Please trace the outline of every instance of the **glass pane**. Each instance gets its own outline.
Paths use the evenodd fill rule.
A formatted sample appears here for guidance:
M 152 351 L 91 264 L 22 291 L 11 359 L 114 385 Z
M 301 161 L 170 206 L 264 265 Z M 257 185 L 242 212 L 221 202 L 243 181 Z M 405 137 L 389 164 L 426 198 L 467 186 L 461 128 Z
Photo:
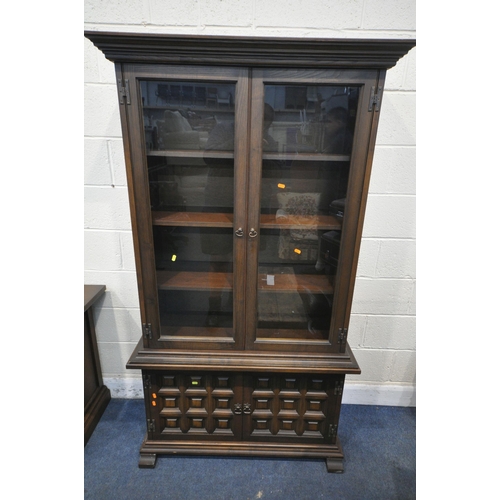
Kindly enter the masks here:
M 261 244 L 259 256 L 258 317 L 257 338 L 327 340 L 329 335 L 343 221 L 353 135 L 358 99 L 358 88 L 354 87 L 312 85 L 308 86 L 265 85 L 264 141 L 270 146 L 263 150 L 261 208 Z
M 156 270 L 157 276 L 161 333 L 163 337 L 201 338 L 208 337 L 214 340 L 233 338 L 233 223 L 234 201 L 234 106 L 235 86 L 230 84 L 177 81 L 141 81 L 144 130 L 146 142 Z

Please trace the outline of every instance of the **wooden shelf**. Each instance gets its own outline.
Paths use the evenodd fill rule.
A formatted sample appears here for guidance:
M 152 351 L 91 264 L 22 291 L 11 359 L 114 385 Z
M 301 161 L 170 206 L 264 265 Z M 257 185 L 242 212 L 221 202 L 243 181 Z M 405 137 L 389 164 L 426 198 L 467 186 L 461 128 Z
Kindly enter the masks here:
M 196 291 L 206 292 L 214 290 L 223 291 L 233 291 L 233 273 L 193 272 L 181 271 L 177 272 L 173 271 L 157 271 L 157 281 L 158 289 L 163 290 Z M 305 292 L 310 293 L 333 294 L 333 288 L 326 275 L 310 275 L 278 274 L 274 275 L 274 285 L 267 285 L 267 274 L 259 274 L 258 279 L 258 290 L 261 292 L 298 293 Z
M 267 274 L 259 274 L 258 279 L 258 291 L 261 292 L 298 293 L 302 292 L 328 294 L 333 294 L 333 288 L 326 275 L 308 275 L 302 274 L 298 275 L 294 274 L 274 274 L 274 285 L 267 285 Z
M 233 227 L 233 213 L 217 213 L 195 212 L 171 212 L 157 211 L 152 213 L 153 225 L 168 226 L 197 227 Z
M 157 281 L 158 289 L 163 290 L 196 291 L 209 291 L 213 290 L 226 291 L 232 291 L 232 273 L 194 272 L 178 271 L 180 272 L 170 271 L 157 271 Z
M 150 111 L 163 111 L 167 110 L 175 112 L 185 108 L 191 111 L 207 114 L 211 117 L 212 116 L 218 114 L 234 114 L 234 109 L 230 108 L 226 108 L 208 107 L 204 105 L 198 105 L 191 103 L 176 103 L 175 105 L 171 105 L 167 104 L 163 105 L 158 105 L 148 104 L 144 105 L 142 109 Z
M 278 217 L 274 214 L 262 214 L 260 218 L 260 227 L 267 229 L 302 229 L 309 230 L 313 229 L 322 230 L 326 230 L 341 229 L 341 222 L 333 216 L 325 216 L 321 215 L 317 216 L 294 216 Z
M 194 149 L 192 150 L 147 150 L 147 156 L 171 157 L 176 158 L 202 158 L 225 159 L 234 159 L 234 151 L 214 151 L 198 150 Z
M 264 153 L 262 157 L 264 161 L 265 160 L 272 160 L 305 161 L 328 161 L 343 162 L 350 161 L 350 155 L 331 154 L 327 154 L 317 153 L 312 152 L 310 153 Z
M 214 227 L 233 228 L 233 213 L 182 212 L 152 211 L 152 218 L 153 225 L 166 226 L 199 227 Z M 260 218 L 260 225 L 261 229 L 277 229 L 330 230 L 341 229 L 342 225 L 340 221 L 332 216 L 306 216 L 301 217 L 297 216 L 279 217 L 277 218 L 275 214 L 262 214 Z
M 343 162 L 350 161 L 350 155 L 311 153 L 265 153 L 262 157 L 263 160 L 292 161 L 307 161 L 318 162 L 316 161 Z M 151 156 L 182 158 L 203 158 L 226 159 L 234 159 L 234 151 L 211 151 L 192 149 L 194 150 L 148 150 L 146 155 Z
M 232 340 L 234 336 L 234 332 L 232 328 L 214 327 L 203 327 L 181 326 L 161 326 L 161 336 L 162 340 L 167 340 L 172 337 L 181 337 L 191 341 L 195 336 L 198 341 L 201 338 L 208 338 L 212 340 L 215 338 L 222 338 Z
M 280 340 L 287 341 L 291 339 L 298 340 L 314 340 L 326 342 L 328 341 L 328 331 L 325 330 L 311 331 L 306 328 L 302 329 L 287 329 L 283 328 L 279 329 L 263 328 L 257 328 L 257 341 L 263 342 L 267 339 Z

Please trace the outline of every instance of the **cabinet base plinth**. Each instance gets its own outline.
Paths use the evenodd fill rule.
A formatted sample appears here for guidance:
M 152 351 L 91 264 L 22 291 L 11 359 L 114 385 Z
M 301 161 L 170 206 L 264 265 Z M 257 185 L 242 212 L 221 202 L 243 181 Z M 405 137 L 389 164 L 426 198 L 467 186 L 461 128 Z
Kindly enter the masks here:
M 343 473 L 343 456 L 342 448 L 338 439 L 335 444 L 327 445 L 299 445 L 295 443 L 281 443 L 247 442 L 241 441 L 229 443 L 216 441 L 204 442 L 198 441 L 194 442 L 164 441 L 145 439 L 140 450 L 139 468 L 155 468 L 157 455 L 226 456 L 240 456 L 268 458 L 325 458 L 328 472 Z

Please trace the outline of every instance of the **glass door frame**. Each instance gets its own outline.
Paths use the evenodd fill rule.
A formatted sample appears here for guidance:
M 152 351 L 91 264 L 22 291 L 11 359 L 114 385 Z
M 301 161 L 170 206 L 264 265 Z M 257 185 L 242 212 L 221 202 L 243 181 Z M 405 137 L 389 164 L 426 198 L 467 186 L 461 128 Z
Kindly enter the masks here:
M 143 328 L 148 332 L 144 337 L 144 347 L 198 350 L 215 349 L 244 349 L 245 312 L 244 308 L 246 247 L 244 239 L 235 234 L 238 228 L 246 228 L 247 196 L 238 196 L 238 193 L 246 193 L 247 187 L 248 153 L 248 122 L 249 70 L 245 68 L 189 66 L 134 64 L 124 64 L 121 72 L 117 71 L 117 78 L 128 80 L 131 104 L 126 106 L 126 120 L 122 120 L 122 125 L 129 131 L 131 143 L 125 143 L 125 151 L 130 152 L 130 156 L 126 156 L 128 180 L 139 293 Z M 209 82 L 234 84 L 236 88 L 235 103 L 234 180 L 233 251 L 233 337 L 171 337 L 161 336 L 157 275 L 156 274 L 148 174 L 147 150 L 145 142 L 140 84 L 142 80 Z M 124 134 L 124 141 L 128 141 L 128 134 Z
M 264 68 L 252 70 L 250 157 L 248 226 L 256 231 L 257 236 L 248 239 L 247 262 L 246 307 L 246 349 L 253 350 L 292 352 L 343 352 L 346 346 L 341 346 L 341 332 L 345 329 L 349 319 L 346 314 L 349 293 L 352 289 L 357 264 L 356 243 L 362 223 L 363 215 L 360 206 L 365 185 L 367 162 L 370 146 L 376 140 L 372 132 L 374 119 L 374 113 L 370 111 L 370 91 L 377 83 L 379 76 L 379 70 L 308 70 L 270 69 Z M 327 340 L 287 339 L 279 339 L 257 338 L 257 327 L 259 258 L 259 246 L 261 223 L 261 189 L 263 150 L 262 146 L 265 88 L 266 84 L 273 85 L 323 85 L 359 87 L 359 98 L 350 164 L 348 186 L 339 257 L 339 272 L 335 285 L 329 335 Z

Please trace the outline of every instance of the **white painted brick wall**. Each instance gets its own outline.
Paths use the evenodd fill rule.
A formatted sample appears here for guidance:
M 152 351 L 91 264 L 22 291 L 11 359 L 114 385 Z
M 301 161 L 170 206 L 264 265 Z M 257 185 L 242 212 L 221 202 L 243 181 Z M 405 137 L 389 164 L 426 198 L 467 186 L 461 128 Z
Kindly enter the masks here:
M 362 375 L 348 377 L 347 396 L 351 386 L 357 398 L 350 402 L 381 404 L 380 394 L 388 388 L 395 388 L 399 399 L 390 401 L 403 404 L 414 401 L 416 340 L 415 299 L 416 115 L 416 48 L 388 72 L 376 147 L 352 311 L 349 340 L 363 371 Z M 104 379 L 108 380 L 115 395 L 140 394 L 139 373 L 125 370 L 125 364 L 140 336 L 140 319 L 118 104 L 113 66 L 89 41 L 85 40 L 84 180 L 85 184 L 85 283 L 106 284 L 106 294 L 95 307 L 96 326 Z M 415 37 L 415 0 L 204 0 L 129 0 L 118 2 L 102 0 L 85 0 L 85 28 L 113 31 L 260 36 L 392 38 Z M 138 384 L 129 390 L 130 384 L 134 377 Z
M 125 187 L 112 187 L 86 186 L 84 193 L 85 207 L 84 228 L 90 229 L 125 230 L 131 227 L 129 206 L 128 201 L 128 193 Z

